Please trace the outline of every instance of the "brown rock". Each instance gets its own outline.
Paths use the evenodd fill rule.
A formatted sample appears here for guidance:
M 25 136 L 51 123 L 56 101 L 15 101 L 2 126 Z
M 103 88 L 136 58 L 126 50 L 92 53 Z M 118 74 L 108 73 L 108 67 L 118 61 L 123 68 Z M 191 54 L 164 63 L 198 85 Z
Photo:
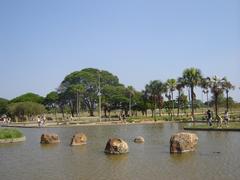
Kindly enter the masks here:
M 134 141 L 136 143 L 144 143 L 144 138 L 140 136 L 139 136 L 135 138 Z
M 71 141 L 71 145 L 73 146 L 77 145 L 81 145 L 86 144 L 87 140 L 87 138 L 85 134 L 81 133 L 78 133 L 74 135 Z
M 47 134 L 42 134 L 41 138 L 41 142 L 39 143 L 44 144 L 49 144 L 60 143 L 60 140 L 57 134 L 53 133 L 45 133 Z
M 104 152 L 108 154 L 122 154 L 127 153 L 129 152 L 128 145 L 125 141 L 119 138 L 111 138 L 113 139 L 109 139 L 106 145 L 105 150 Z
M 183 132 L 182 133 L 178 133 L 171 136 L 170 143 L 170 153 L 181 153 L 185 152 L 194 151 L 198 142 L 198 138 L 196 134 L 191 133 L 187 133 Z

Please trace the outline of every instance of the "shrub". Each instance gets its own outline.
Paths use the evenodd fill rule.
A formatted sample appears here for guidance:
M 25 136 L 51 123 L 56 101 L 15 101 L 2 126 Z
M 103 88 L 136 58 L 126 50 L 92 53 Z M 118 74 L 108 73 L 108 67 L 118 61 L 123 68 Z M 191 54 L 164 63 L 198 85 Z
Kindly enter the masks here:
M 11 116 L 16 116 L 23 121 L 24 119 L 25 121 L 25 116 L 31 117 L 29 116 L 41 114 L 45 112 L 45 110 L 44 106 L 38 103 L 32 102 L 19 102 L 17 103 L 13 103 L 8 106 L 8 111 Z

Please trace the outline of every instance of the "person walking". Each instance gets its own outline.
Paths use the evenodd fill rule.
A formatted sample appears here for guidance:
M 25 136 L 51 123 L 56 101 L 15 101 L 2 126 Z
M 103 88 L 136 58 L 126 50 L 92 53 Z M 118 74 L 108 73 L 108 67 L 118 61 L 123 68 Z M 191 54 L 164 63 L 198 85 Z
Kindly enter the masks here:
M 230 117 L 229 119 L 229 114 L 227 110 L 226 110 L 224 114 L 224 123 L 228 128 L 229 121 Z
M 217 119 L 216 117 L 217 121 L 217 127 L 220 128 L 221 127 L 222 128 L 223 119 L 222 118 L 220 115 L 217 115 Z

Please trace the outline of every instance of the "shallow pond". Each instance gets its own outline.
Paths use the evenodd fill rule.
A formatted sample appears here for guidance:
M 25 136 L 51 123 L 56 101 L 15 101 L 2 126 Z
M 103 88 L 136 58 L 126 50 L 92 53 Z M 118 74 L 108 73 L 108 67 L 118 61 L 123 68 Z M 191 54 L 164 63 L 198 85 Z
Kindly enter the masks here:
M 32 180 L 46 179 L 49 180 L 104 180 L 108 179 L 117 180 L 151 180 L 180 179 L 184 180 L 195 179 L 210 179 L 212 180 L 239 179 L 240 175 L 240 157 L 239 153 L 240 147 L 240 132 L 215 132 L 199 131 L 193 132 L 198 135 L 199 141 L 196 152 L 174 155 L 169 153 L 169 139 L 172 134 L 178 132 L 183 131 L 183 124 L 166 123 L 162 124 L 140 125 L 86 126 L 82 127 L 56 128 L 24 129 L 19 129 L 26 135 L 26 141 L 22 143 L 0 145 L 0 179 L 5 180 Z M 130 153 L 125 155 L 105 155 L 104 150 L 107 140 L 111 137 L 121 137 L 128 143 L 129 147 Z M 42 145 L 39 143 L 41 134 L 45 132 L 53 132 L 58 134 L 62 142 L 57 145 Z M 76 147 L 70 147 L 69 145 L 72 135 L 77 132 L 82 132 L 86 134 L 88 138 L 87 145 Z M 144 137 L 146 143 L 142 144 L 134 144 L 133 138 L 140 135 Z

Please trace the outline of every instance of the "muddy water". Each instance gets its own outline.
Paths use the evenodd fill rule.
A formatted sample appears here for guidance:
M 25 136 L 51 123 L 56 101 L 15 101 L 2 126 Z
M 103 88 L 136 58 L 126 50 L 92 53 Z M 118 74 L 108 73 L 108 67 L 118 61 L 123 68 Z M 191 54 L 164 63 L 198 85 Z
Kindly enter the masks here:
M 239 179 L 240 175 L 240 132 L 195 132 L 199 138 L 199 143 L 196 152 L 173 155 L 169 153 L 169 141 L 171 134 L 182 131 L 182 124 L 167 124 L 149 125 L 94 126 L 84 127 L 37 129 L 20 129 L 25 135 L 27 139 L 25 142 L 16 144 L 0 145 L 0 179 L 5 180 L 38 180 L 42 179 L 46 180 L 107 180 L 153 180 L 178 179 L 187 180 L 192 179 L 196 180 L 199 179 L 222 180 Z M 109 156 L 104 154 L 105 145 L 109 137 L 121 137 L 128 143 L 130 152 L 129 154 L 117 156 Z M 57 133 L 60 137 L 61 143 L 57 145 L 42 145 L 39 143 L 42 132 L 52 132 Z M 88 138 L 88 144 L 80 147 L 69 147 L 71 136 L 77 132 L 82 132 L 86 134 Z M 137 144 L 133 143 L 133 138 L 140 135 L 145 138 L 145 144 Z

